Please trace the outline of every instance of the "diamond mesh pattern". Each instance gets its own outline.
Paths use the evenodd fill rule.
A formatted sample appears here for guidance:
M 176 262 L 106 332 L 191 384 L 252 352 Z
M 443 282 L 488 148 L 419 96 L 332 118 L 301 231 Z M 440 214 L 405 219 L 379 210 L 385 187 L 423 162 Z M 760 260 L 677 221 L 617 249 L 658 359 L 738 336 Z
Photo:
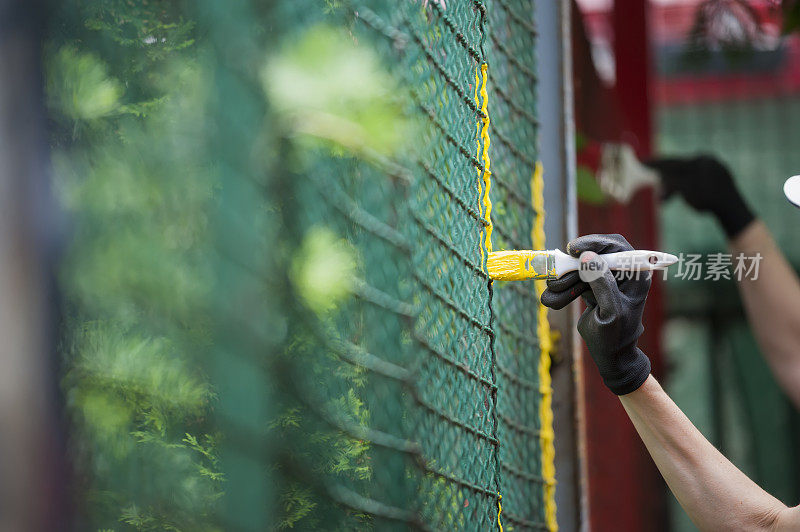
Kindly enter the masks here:
M 336 3 L 334 20 L 348 29 L 359 44 L 379 51 L 387 68 L 402 82 L 408 115 L 419 118 L 419 142 L 414 157 L 392 162 L 353 155 L 333 157 L 328 150 L 316 151 L 308 170 L 287 185 L 296 201 L 298 233 L 307 235 L 322 225 L 344 240 L 358 257 L 351 298 L 336 310 L 335 316 L 316 325 L 314 340 L 293 349 L 290 364 L 303 384 L 295 390 L 303 407 L 325 422 L 302 447 L 311 456 L 316 442 L 349 449 L 348 467 L 313 472 L 324 477 L 319 488 L 336 505 L 320 505 L 310 513 L 334 526 L 486 530 L 498 527 L 499 494 L 502 498 L 501 523 L 508 529 L 546 529 L 539 424 L 540 387 L 538 373 L 537 302 L 532 283 L 491 284 L 485 272 L 485 220 L 481 205 L 483 164 L 477 156 L 483 147 L 476 130 L 482 115 L 476 96 L 476 71 L 488 62 L 494 249 L 529 249 L 532 219 L 530 180 L 537 158 L 534 4 L 519 0 L 465 1 L 445 0 Z M 304 2 L 295 2 L 294 16 L 302 16 Z M 299 365 L 298 355 L 310 357 Z

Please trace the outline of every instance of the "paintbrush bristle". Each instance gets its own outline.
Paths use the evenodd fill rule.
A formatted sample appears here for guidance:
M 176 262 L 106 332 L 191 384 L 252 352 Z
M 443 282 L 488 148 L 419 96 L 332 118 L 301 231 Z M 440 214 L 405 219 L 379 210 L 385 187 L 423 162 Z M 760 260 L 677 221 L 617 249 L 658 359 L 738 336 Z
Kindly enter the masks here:
M 539 271 L 534 267 L 533 258 L 536 257 L 546 256 L 547 251 L 516 250 L 511 251 L 490 252 L 487 259 L 487 268 L 489 276 L 494 280 L 507 281 L 514 281 L 538 278 L 543 279 L 547 278 L 547 271 Z

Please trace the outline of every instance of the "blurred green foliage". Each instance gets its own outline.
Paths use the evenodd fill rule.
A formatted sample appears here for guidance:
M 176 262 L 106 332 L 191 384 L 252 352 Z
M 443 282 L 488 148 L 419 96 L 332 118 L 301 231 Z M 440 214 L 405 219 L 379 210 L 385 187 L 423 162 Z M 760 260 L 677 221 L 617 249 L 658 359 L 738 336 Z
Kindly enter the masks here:
M 600 187 L 596 179 L 593 171 L 584 166 L 578 166 L 576 173 L 576 181 L 577 195 L 580 200 L 592 204 L 602 204 L 606 202 L 606 198 L 605 194 Z
M 213 154 L 206 153 L 212 72 L 205 59 L 206 41 L 195 25 L 191 3 L 162 0 L 84 2 L 72 0 L 61 3 L 51 19 L 45 61 L 55 189 L 71 221 L 68 251 L 59 276 L 64 299 L 63 384 L 69 420 L 69 448 L 74 468 L 78 528 L 89 530 L 221 530 L 220 505 L 227 479 L 219 454 L 227 435 L 215 424 L 214 409 L 218 398 L 210 376 L 208 354 L 215 343 L 212 306 L 215 275 L 213 215 L 220 187 Z M 297 160 L 365 155 L 371 158 L 393 155 L 409 130 L 391 80 L 370 48 L 356 45 L 344 30 L 317 25 L 277 51 L 263 50 L 262 88 L 279 119 L 262 141 L 265 159 L 275 156 L 265 138 L 290 138 Z M 291 250 L 291 281 L 303 305 L 321 318 L 347 300 L 358 259 L 355 250 L 331 228 L 318 224 Z M 279 440 L 305 443 L 291 451 L 314 463 L 315 473 L 369 480 L 368 443 L 312 424 L 304 407 L 288 401 L 269 427 Z M 312 489 L 300 482 L 284 482 L 276 528 L 312 527 L 322 522 L 326 505 Z M 370 415 L 360 395 L 362 370 L 348 365 L 337 374 L 346 384 L 341 394 L 329 397 L 325 409 L 364 423 Z M 311 337 L 289 337 L 284 351 L 292 358 L 316 353 Z M 347 527 L 367 525 L 367 516 L 353 514 Z M 327 365 L 310 372 L 322 383 Z M 265 202 L 264 212 L 281 209 Z
M 86 53 L 82 54 L 75 49 L 65 45 L 54 54 L 48 67 L 48 83 L 47 92 L 50 98 L 49 107 L 58 110 L 63 117 L 76 123 L 80 121 L 89 121 L 107 116 L 115 112 L 119 107 L 119 101 L 122 91 L 120 84 L 117 80 L 109 77 L 104 63 L 94 55 Z
M 63 384 L 71 423 L 70 446 L 77 478 L 76 493 L 80 528 L 155 530 L 213 530 L 215 506 L 222 493 L 224 474 L 219 470 L 216 446 L 220 435 L 208 419 L 214 396 L 200 357 L 210 342 L 207 300 L 210 279 L 208 221 L 214 190 L 206 169 L 199 165 L 202 133 L 203 74 L 192 50 L 192 25 L 150 2 L 150 9 L 128 2 L 103 2 L 90 6 L 80 2 L 67 2 L 70 12 L 54 30 L 46 49 L 46 87 L 53 134 L 53 161 L 57 192 L 72 221 L 72 238 L 60 279 L 65 298 L 64 372 Z
M 276 111 L 287 123 L 287 127 L 293 132 L 331 141 L 353 152 L 372 150 L 384 155 L 393 155 L 411 135 L 410 127 L 402 112 L 402 102 L 393 79 L 380 65 L 378 56 L 367 46 L 357 46 L 345 32 L 330 26 L 321 25 L 310 28 L 301 38 L 292 41 L 266 63 L 262 73 L 264 86 Z
M 300 251 L 295 257 L 292 278 L 298 292 L 303 298 L 308 306 L 316 312 L 322 314 L 336 307 L 339 302 L 350 293 L 349 282 L 354 272 L 354 251 L 344 239 L 337 240 L 336 235 L 329 229 L 318 227 L 307 232 Z

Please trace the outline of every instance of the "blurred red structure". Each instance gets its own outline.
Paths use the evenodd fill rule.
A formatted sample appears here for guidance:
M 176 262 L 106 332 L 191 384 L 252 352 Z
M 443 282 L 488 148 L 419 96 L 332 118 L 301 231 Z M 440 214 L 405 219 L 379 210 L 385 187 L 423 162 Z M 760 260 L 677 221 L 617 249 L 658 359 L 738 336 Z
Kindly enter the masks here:
M 678 75 L 668 72 L 670 65 L 661 65 L 659 75 L 653 76 L 651 91 L 657 105 L 664 105 L 739 99 L 765 97 L 783 93 L 796 93 L 800 88 L 800 61 L 780 61 L 783 53 L 795 58 L 800 57 L 800 40 L 795 36 L 781 38 L 782 15 L 778 1 L 754 0 L 749 2 L 758 18 L 761 41 L 757 48 L 741 66 L 739 71 L 709 68 L 700 75 Z M 684 0 L 652 5 L 652 25 L 649 29 L 650 41 L 659 48 L 662 56 L 676 55 L 692 28 L 700 0 Z
M 613 531 L 667 530 L 665 489 L 661 478 L 618 400 L 604 386 L 588 353 L 584 347 L 584 391 L 590 529 L 598 531 Z M 641 159 L 650 156 L 652 136 L 648 81 L 651 66 L 648 47 L 646 3 L 639 0 L 616 0 L 603 20 L 592 14 L 594 24 L 604 24 L 613 36 L 614 77 L 617 81 L 612 85 L 602 80 L 592 59 L 592 49 L 580 16 L 573 16 L 573 52 L 576 129 L 590 147 L 607 141 L 626 142 L 632 146 Z M 644 190 L 637 193 L 629 204 L 610 203 L 598 206 L 579 202 L 578 217 L 579 233 L 621 233 L 637 248 L 658 250 L 655 201 L 652 190 Z M 646 329 L 639 343 L 651 358 L 655 376 L 661 376 L 660 336 L 662 323 L 662 289 L 656 280 L 649 296 L 644 318 Z
M 653 139 L 652 109 L 675 105 L 734 101 L 797 94 L 800 90 L 800 36 L 781 36 L 782 20 L 780 1 L 749 0 L 757 30 L 746 54 L 737 54 L 736 47 L 708 46 L 694 58 L 689 36 L 696 27 L 698 7 L 710 4 L 701 0 L 577 0 L 583 12 L 573 18 L 573 56 L 576 126 L 586 147 L 578 154 L 578 163 L 593 169 L 598 163 L 601 143 L 609 141 L 629 143 L 642 160 L 651 155 Z M 666 487 L 617 400 L 603 386 L 586 351 L 583 390 L 587 455 L 589 523 L 591 530 L 667 530 Z M 659 249 L 656 202 L 652 191 L 639 192 L 629 204 L 579 205 L 579 234 L 620 232 L 636 247 Z M 660 284 L 654 284 L 645 313 L 646 332 L 639 343 L 652 359 L 655 377 L 664 377 L 660 340 L 663 318 L 663 292 Z M 738 23 L 729 17 L 723 17 L 726 24 Z

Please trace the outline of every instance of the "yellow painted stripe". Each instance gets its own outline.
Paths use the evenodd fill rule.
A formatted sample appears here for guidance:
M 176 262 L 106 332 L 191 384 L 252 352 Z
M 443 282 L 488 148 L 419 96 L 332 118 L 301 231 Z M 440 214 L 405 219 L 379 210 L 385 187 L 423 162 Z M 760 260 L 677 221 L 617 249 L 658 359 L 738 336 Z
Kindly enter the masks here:
M 542 473 L 545 482 L 544 491 L 545 521 L 549 531 L 554 532 L 558 530 L 555 499 L 555 457 L 552 402 L 552 385 L 550 371 L 554 335 L 549 326 L 548 309 L 539 302 L 538 307 L 537 331 L 539 341 L 540 355 L 538 367 L 541 397 L 539 411 L 541 427 L 540 438 Z M 546 249 L 546 240 L 544 228 L 545 215 L 543 191 L 544 187 L 542 163 L 537 161 L 531 181 L 532 204 L 535 211 L 531 236 L 534 249 L 542 250 Z M 546 288 L 546 280 L 535 280 L 534 285 L 538 298 Z
M 487 90 L 488 70 L 488 64 L 484 63 L 476 68 L 475 87 L 475 96 L 476 102 L 483 114 L 477 126 L 478 134 L 478 157 L 484 168 L 478 170 L 478 174 L 482 181 L 482 214 L 486 222 L 484 245 L 487 252 L 492 253 L 491 237 L 493 229 L 491 218 L 492 205 L 490 197 L 491 181 L 491 162 L 489 156 L 490 140 L 488 131 L 490 123 L 488 112 L 488 94 Z M 483 264 L 483 246 L 481 250 Z
M 497 523 L 499 528 L 499 532 L 503 532 L 503 528 L 501 520 L 502 504 L 501 505 L 502 499 L 502 495 L 498 494 L 498 506 Z
M 541 399 L 539 404 L 542 475 L 545 482 L 544 491 L 545 521 L 549 531 L 556 532 L 558 528 L 556 517 L 555 490 L 555 455 L 552 406 L 552 384 L 550 372 L 554 333 L 550 330 L 547 307 L 538 302 L 537 333 L 539 341 L 540 355 L 538 367 Z M 475 100 L 483 115 L 477 125 L 477 155 L 484 167 L 483 171 L 478 169 L 479 178 L 480 209 L 486 223 L 484 245 L 480 247 L 482 267 L 485 263 L 485 252 L 492 253 L 491 237 L 493 228 L 491 220 L 492 203 L 490 198 L 491 182 L 491 162 L 489 156 L 490 139 L 488 132 L 490 121 L 488 113 L 488 93 L 486 88 L 488 79 L 488 65 L 484 63 L 476 68 L 475 81 Z M 542 250 L 546 249 L 546 238 L 544 228 L 545 215 L 543 189 L 544 185 L 542 164 L 537 161 L 531 181 L 531 199 L 535 213 L 531 235 L 533 249 Z M 497 521 L 500 532 L 504 531 L 501 520 L 502 504 L 502 495 L 498 493 L 498 508 Z M 546 286 L 546 280 L 536 280 L 534 286 L 539 299 Z
M 477 147 L 477 157 L 484 166 L 483 170 L 477 169 L 479 179 L 478 184 L 481 201 L 479 209 L 486 222 L 485 233 L 483 229 L 480 234 L 485 235 L 480 246 L 481 260 L 481 266 L 484 267 L 487 256 L 484 251 L 484 246 L 487 254 L 492 252 L 492 246 L 491 239 L 493 226 L 491 220 L 492 203 L 490 198 L 491 182 L 490 160 L 489 155 L 490 140 L 488 130 L 490 123 L 488 112 L 488 94 L 487 90 L 488 70 L 488 64 L 482 63 L 480 67 L 476 67 L 475 80 L 475 99 L 476 105 L 482 112 L 483 116 L 478 118 L 476 139 Z M 497 508 L 498 506 L 497 521 L 499 532 L 503 532 L 503 527 L 501 519 L 502 507 L 502 495 L 498 492 Z

